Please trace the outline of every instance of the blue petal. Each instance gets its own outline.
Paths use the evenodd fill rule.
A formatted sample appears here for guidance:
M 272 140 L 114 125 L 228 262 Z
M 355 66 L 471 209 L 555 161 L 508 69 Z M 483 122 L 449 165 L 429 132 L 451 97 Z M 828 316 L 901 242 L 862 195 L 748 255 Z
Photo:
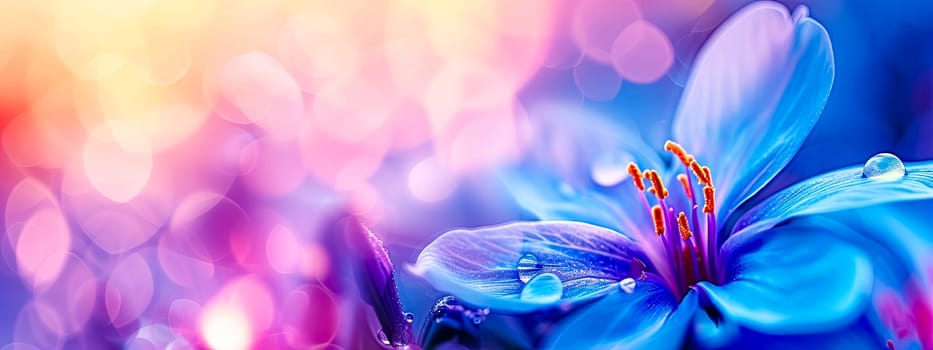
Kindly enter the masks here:
M 745 213 L 737 222 L 733 230 L 738 235 L 759 231 L 775 225 L 791 217 L 853 209 L 892 202 L 933 198 L 933 161 L 913 163 L 905 163 L 908 175 L 894 180 L 876 180 L 863 177 L 861 165 L 824 174 L 802 182 L 776 193 Z
M 755 234 L 753 239 L 745 239 L 733 244 L 728 240 L 722 251 L 726 264 L 725 282 L 721 287 L 704 281 L 697 284 L 701 307 L 715 310 L 722 326 L 775 335 L 811 334 L 835 330 L 849 326 L 861 318 L 869 306 L 874 277 L 873 266 L 870 259 L 863 251 L 848 243 L 837 234 L 818 226 L 790 225 Z M 729 337 L 735 336 L 735 332 L 728 332 Z
M 747 330 L 742 330 L 728 344 L 728 348 L 733 349 L 777 350 L 790 349 L 835 349 L 858 350 L 873 350 L 886 349 L 885 338 L 881 338 L 872 328 L 870 322 L 864 319 L 849 326 L 835 331 L 791 336 L 759 333 Z M 701 330 L 695 330 L 694 339 L 696 344 L 695 348 L 721 348 L 715 344 L 704 343 L 704 334 L 700 334 Z
M 530 112 L 529 140 L 531 144 L 529 157 L 531 162 L 543 168 L 576 187 L 591 185 L 596 188 L 601 183 L 606 187 L 612 187 L 616 181 L 606 181 L 618 177 L 610 176 L 597 178 L 594 174 L 594 165 L 601 160 L 621 159 L 621 174 L 626 174 L 624 167 L 627 161 L 635 161 L 644 167 L 661 168 L 664 164 L 656 148 L 645 143 L 637 129 L 633 129 L 617 116 L 607 116 L 579 107 L 551 105 L 540 107 Z
M 540 220 L 571 220 L 587 223 L 617 230 L 626 230 L 626 225 L 621 221 L 625 217 L 618 203 L 597 191 L 575 188 L 569 184 L 555 177 L 546 170 L 531 168 L 523 168 L 504 173 L 501 177 L 509 191 L 521 207 L 528 211 Z
M 522 312 L 549 307 L 557 304 L 587 300 L 619 288 L 619 281 L 628 277 L 640 278 L 646 260 L 635 247 L 633 241 L 617 232 L 588 224 L 573 222 L 526 222 L 473 230 L 456 230 L 445 233 L 425 248 L 418 258 L 415 271 L 423 275 L 435 288 L 455 295 L 468 303 L 505 311 Z
M 689 151 L 695 152 L 698 160 L 711 168 L 714 181 L 717 187 L 717 206 L 727 211 L 732 210 L 770 181 L 793 157 L 819 117 L 828 96 L 834 77 L 833 53 L 827 33 L 821 25 L 807 16 L 805 7 L 799 7 L 792 16 L 785 6 L 774 2 L 757 2 L 744 8 L 727 20 L 712 36 L 699 54 L 681 100 L 674 123 L 673 137 Z
M 550 106 L 546 109 L 533 115 L 530 153 L 522 164 L 507 170 L 501 177 L 518 204 L 542 220 L 568 220 L 585 222 L 625 232 L 635 233 L 637 229 L 651 226 L 647 212 L 643 209 L 625 166 L 630 160 L 648 168 L 663 169 L 663 162 L 655 148 L 647 146 L 635 130 L 629 130 L 621 121 L 578 108 Z
M 682 349 L 685 341 L 687 329 L 696 311 L 696 293 L 690 292 L 679 306 L 673 295 L 661 285 L 649 281 L 637 285 L 632 295 L 617 290 L 593 304 L 572 313 L 569 317 L 558 324 L 556 329 L 545 339 L 545 348 L 558 349 Z

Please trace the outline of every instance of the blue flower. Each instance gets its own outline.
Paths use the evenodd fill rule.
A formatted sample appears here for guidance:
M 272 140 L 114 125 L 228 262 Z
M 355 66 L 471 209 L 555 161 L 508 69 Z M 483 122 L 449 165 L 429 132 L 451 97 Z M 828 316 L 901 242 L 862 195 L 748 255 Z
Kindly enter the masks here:
M 698 55 L 673 122 L 672 139 L 664 147 L 674 161 L 666 165 L 658 151 L 643 145 L 637 135 L 605 120 L 589 119 L 582 124 L 559 126 L 556 134 L 539 133 L 541 142 L 560 143 L 561 135 L 576 133 L 585 138 L 579 146 L 548 149 L 539 158 L 553 163 L 558 174 L 530 170 L 507 176 L 507 183 L 520 204 L 543 220 L 445 233 L 421 251 L 415 268 L 435 287 L 467 301 L 500 312 L 521 312 L 580 306 L 543 340 L 545 346 L 557 348 L 680 348 L 687 344 L 707 348 L 727 346 L 748 347 L 884 348 L 870 317 L 866 317 L 874 282 L 872 258 L 835 227 L 816 225 L 779 225 L 792 218 L 906 200 L 933 198 L 933 162 L 903 163 L 895 155 L 879 154 L 860 166 L 834 171 L 786 188 L 739 215 L 737 208 L 764 187 L 794 156 L 821 113 L 834 79 L 833 53 L 826 30 L 799 6 L 792 14 L 781 4 L 759 1 L 739 11 L 717 30 Z M 574 150 L 592 166 L 559 164 L 571 158 L 559 153 Z M 575 170 L 588 169 L 589 178 L 582 179 Z M 652 168 L 643 171 L 629 159 Z

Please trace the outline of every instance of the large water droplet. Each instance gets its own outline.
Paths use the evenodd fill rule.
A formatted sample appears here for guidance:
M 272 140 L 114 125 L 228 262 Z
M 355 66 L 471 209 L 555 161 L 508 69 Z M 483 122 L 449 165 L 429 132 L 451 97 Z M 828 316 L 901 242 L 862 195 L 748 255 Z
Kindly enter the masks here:
M 634 292 L 636 285 L 636 281 L 632 278 L 625 278 L 619 282 L 619 287 L 620 285 L 621 290 L 628 294 L 632 294 Z
M 591 167 L 591 177 L 596 183 L 602 186 L 608 187 L 616 185 L 623 181 L 629 175 L 627 171 L 627 164 L 634 159 L 631 155 L 623 152 L 608 152 L 602 154 L 595 159 Z
M 519 280 L 524 283 L 528 283 L 529 281 L 540 273 L 543 267 L 539 260 L 534 255 L 530 254 L 526 254 L 519 259 L 516 267 L 518 274 Z
M 411 323 L 415 322 L 414 321 L 414 314 L 412 313 L 406 313 L 404 314 L 406 322 Z
M 868 160 L 865 164 L 863 170 L 863 177 L 875 180 L 894 180 L 902 177 L 906 175 L 906 168 L 902 161 L 895 155 L 888 153 L 879 153 Z
M 551 273 L 542 273 L 530 280 L 523 288 L 520 297 L 522 301 L 545 304 L 554 302 L 560 300 L 563 293 L 563 286 L 559 277 Z

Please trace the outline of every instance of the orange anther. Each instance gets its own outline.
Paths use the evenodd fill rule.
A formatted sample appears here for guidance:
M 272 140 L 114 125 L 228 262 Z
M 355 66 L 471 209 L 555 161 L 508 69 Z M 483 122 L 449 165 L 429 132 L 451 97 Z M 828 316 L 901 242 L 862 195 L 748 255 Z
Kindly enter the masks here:
M 688 198 L 693 198 L 692 188 L 690 185 L 686 174 L 681 174 L 677 175 L 677 180 L 681 183 L 685 193 L 687 194 Z
M 707 184 L 708 185 L 713 186 L 709 167 L 707 166 L 703 166 L 702 168 Z
M 715 209 L 714 202 L 715 191 L 714 186 L 708 185 L 703 188 L 704 195 L 704 199 L 705 203 L 703 208 L 703 212 L 713 214 Z
M 657 171 L 653 170 L 646 170 L 643 176 L 651 182 L 652 186 L 655 190 L 654 194 L 661 200 L 665 199 L 668 195 L 668 192 L 661 181 L 660 176 Z
M 689 228 L 686 214 L 683 212 L 679 212 L 677 220 L 679 229 L 681 237 L 685 240 L 689 239 L 693 235 Z
M 667 140 L 664 145 L 665 150 L 669 151 L 679 158 L 682 163 L 688 166 L 694 159 L 692 155 L 687 154 L 683 147 L 675 142 Z
M 634 163 L 630 162 L 627 167 L 628 172 L 631 176 L 637 188 L 641 191 L 645 190 L 645 186 L 642 177 L 641 171 L 638 166 Z
M 707 184 L 708 186 L 709 182 L 706 177 L 705 173 L 699 163 L 695 160 L 693 160 L 690 164 L 690 168 L 692 172 L 696 175 L 700 184 Z
M 661 236 L 665 230 L 664 219 L 664 215 L 663 211 L 659 205 L 655 205 L 652 209 L 652 217 L 657 235 Z

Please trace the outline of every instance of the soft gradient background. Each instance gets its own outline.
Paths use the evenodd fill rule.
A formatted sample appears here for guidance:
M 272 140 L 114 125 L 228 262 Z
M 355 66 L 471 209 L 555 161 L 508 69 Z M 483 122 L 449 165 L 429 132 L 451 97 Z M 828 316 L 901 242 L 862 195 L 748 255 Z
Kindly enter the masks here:
M 649 143 L 662 144 L 693 57 L 711 31 L 746 1 L 682 0 L 489 1 L 445 2 L 410 0 L 379 1 L 142 0 L 36 1 L 0 0 L 0 203 L 4 209 L 0 247 L 0 349 L 215 348 L 345 346 L 361 332 L 351 320 L 358 301 L 349 291 L 332 289 L 327 281 L 341 276 L 348 260 L 329 243 L 333 216 L 350 211 L 384 239 L 399 270 L 403 303 L 419 320 L 438 295 L 404 270 L 424 244 L 450 228 L 483 225 L 526 218 L 495 177 L 498 171 L 531 151 L 535 120 L 594 112 L 636 127 Z M 836 82 L 822 118 L 793 162 L 763 194 L 830 169 L 859 163 L 884 150 L 909 161 L 933 158 L 933 6 L 927 1 L 804 1 L 830 34 L 836 58 Z M 933 270 L 933 262 L 917 247 L 906 255 Z M 930 207 L 915 203 L 890 210 L 921 213 Z M 929 248 L 930 234 L 910 242 Z M 933 273 L 921 271 L 918 281 L 929 283 Z

